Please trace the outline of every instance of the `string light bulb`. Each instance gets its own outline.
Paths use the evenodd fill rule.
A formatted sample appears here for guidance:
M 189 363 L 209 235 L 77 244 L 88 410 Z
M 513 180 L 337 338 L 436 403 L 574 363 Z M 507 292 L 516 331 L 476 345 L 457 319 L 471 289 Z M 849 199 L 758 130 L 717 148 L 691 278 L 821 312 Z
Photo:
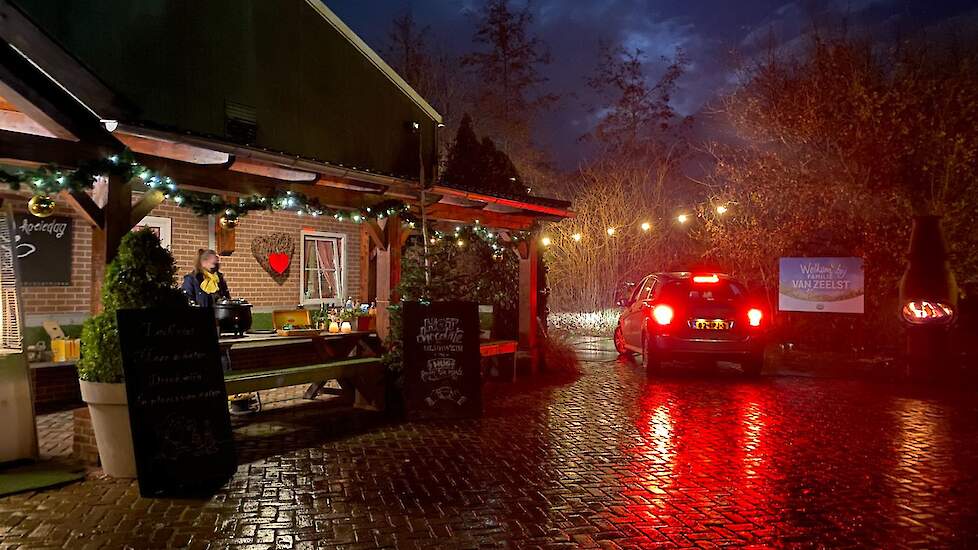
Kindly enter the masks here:
M 718 215 L 722 215 L 726 213 L 728 210 L 727 206 L 722 205 L 718 205 L 715 210 Z
M 580 233 L 575 233 L 570 237 L 576 242 L 581 242 L 582 238 L 582 234 Z
M 614 236 L 616 233 L 616 228 L 612 227 L 608 227 L 606 231 L 609 236 Z
M 679 214 L 681 215 L 677 216 L 677 221 L 682 224 L 684 224 L 688 222 L 690 217 L 686 214 Z
M 651 224 L 648 222 L 642 222 L 641 227 L 642 231 L 647 232 L 651 229 Z
M 550 246 L 552 241 L 551 241 L 550 237 L 546 236 L 545 236 L 541 239 L 541 243 L 544 247 L 548 247 Z

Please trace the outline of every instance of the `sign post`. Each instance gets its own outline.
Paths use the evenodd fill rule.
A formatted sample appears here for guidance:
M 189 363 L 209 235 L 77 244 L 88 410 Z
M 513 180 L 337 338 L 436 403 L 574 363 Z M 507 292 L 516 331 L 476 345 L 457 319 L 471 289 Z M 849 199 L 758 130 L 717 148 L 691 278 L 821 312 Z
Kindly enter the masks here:
M 458 418 L 479 416 L 482 412 L 479 340 L 480 329 L 477 304 L 468 302 L 439 302 L 433 303 L 403 302 L 403 330 L 405 377 L 405 398 L 408 414 L 414 418 Z
M 236 460 L 218 344 L 218 335 L 212 310 L 202 308 L 152 308 L 135 310 L 119 310 L 117 315 L 130 419 L 140 492 L 144 496 L 203 494 L 212 492 L 224 485 L 236 471 Z
M 822 258 L 786 257 L 780 259 L 779 294 L 779 311 L 849 313 L 864 313 L 864 282 L 863 259 L 854 257 Z

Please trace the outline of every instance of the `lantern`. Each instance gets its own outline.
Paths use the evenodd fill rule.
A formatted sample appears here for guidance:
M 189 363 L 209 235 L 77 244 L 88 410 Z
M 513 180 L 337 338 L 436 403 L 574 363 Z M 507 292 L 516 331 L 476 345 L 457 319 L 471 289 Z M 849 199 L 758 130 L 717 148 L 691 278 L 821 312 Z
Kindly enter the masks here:
M 227 209 L 220 219 L 221 226 L 225 229 L 233 229 L 238 226 L 239 221 L 239 217 L 238 213 L 231 209 Z

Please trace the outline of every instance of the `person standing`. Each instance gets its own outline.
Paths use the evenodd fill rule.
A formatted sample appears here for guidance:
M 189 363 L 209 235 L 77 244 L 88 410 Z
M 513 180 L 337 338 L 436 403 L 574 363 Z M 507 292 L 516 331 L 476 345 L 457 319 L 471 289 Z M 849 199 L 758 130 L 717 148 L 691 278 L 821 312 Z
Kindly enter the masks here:
M 213 307 L 217 300 L 231 298 L 227 284 L 223 275 L 220 271 L 220 262 L 218 254 L 214 250 L 206 249 L 201 249 L 196 260 L 194 271 L 185 275 L 181 289 L 192 304 L 201 307 Z

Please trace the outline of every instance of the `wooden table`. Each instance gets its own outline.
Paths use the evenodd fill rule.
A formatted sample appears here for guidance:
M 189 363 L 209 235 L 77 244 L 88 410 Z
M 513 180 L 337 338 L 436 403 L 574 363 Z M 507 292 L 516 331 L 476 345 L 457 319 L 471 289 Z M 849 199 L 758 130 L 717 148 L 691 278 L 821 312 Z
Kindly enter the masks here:
M 383 367 L 378 359 L 383 353 L 382 343 L 376 333 L 360 331 L 348 333 L 323 333 L 286 336 L 275 334 L 247 334 L 243 337 L 223 336 L 218 340 L 226 363 L 226 380 L 229 386 L 267 389 L 297 383 L 311 382 L 304 395 L 306 399 L 313 399 L 321 393 L 336 393 L 353 396 L 355 407 L 376 410 L 383 409 Z M 243 369 L 235 368 L 235 363 L 231 359 L 231 350 L 265 349 L 291 345 L 310 346 L 313 351 L 313 365 L 307 360 L 293 364 Z M 324 388 L 326 381 L 334 379 L 340 383 L 341 390 Z

